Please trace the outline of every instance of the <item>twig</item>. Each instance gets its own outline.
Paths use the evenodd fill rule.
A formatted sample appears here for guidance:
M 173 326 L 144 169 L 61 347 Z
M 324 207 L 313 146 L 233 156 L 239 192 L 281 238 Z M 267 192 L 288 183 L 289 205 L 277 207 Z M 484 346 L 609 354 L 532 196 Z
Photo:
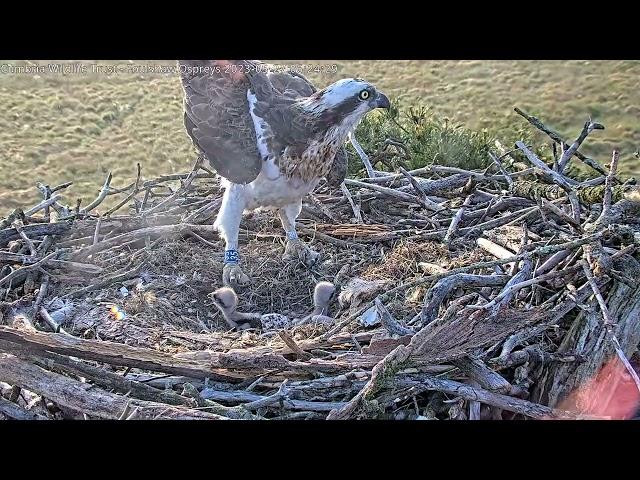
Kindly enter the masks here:
M 529 230 L 527 227 L 527 223 L 523 221 L 522 225 L 523 235 L 517 253 L 520 254 L 524 252 L 529 242 Z M 508 274 L 512 276 L 516 274 L 519 264 L 514 262 L 509 268 Z
M 574 142 L 569 148 L 565 150 L 558 162 L 558 170 L 561 174 L 570 160 L 577 151 L 581 144 L 592 131 L 596 129 L 604 130 L 604 126 L 598 123 L 594 123 L 590 120 L 585 123 L 583 128 L 581 132 L 577 138 Z
M 467 356 L 451 362 L 468 376 L 477 382 L 482 388 L 499 393 L 506 394 L 511 393 L 512 385 L 502 376 L 490 368 L 481 360 Z
M 356 205 L 348 189 L 343 182 L 341 183 L 340 188 L 343 194 L 348 201 L 354 214 L 355 219 L 357 224 L 362 224 L 363 222 L 362 215 L 361 217 L 360 207 Z
M 76 271 L 91 274 L 99 274 L 104 270 L 96 265 L 55 259 L 50 259 L 47 263 L 53 267 L 63 269 Z M 40 260 L 36 257 L 16 253 L 6 252 L 0 252 L 0 263 L 4 262 L 11 263 L 19 263 L 23 265 L 30 265 L 32 266 Z
M 109 172 L 107 177 L 96 199 L 84 208 L 81 212 L 86 214 L 101 204 L 104 200 L 109 192 L 110 184 L 113 177 L 112 172 Z
M 102 221 L 102 216 L 98 216 L 98 217 L 93 238 L 93 242 L 92 245 L 96 245 L 98 243 L 99 239 L 100 229 Z
M 499 293 L 492 301 L 478 307 L 474 306 L 468 307 L 473 309 L 478 308 L 488 309 L 494 307 L 500 303 L 503 302 L 506 297 L 511 297 L 520 290 L 529 286 L 538 284 L 565 275 L 570 275 L 577 272 L 581 267 L 574 266 L 567 269 L 548 273 L 540 275 L 538 277 L 520 281 L 515 281 L 509 285 L 506 285 L 502 292 Z M 517 280 L 517 276 L 512 278 Z
M 37 205 L 25 211 L 24 215 L 28 217 L 33 215 L 39 211 L 45 209 L 47 209 L 58 201 L 60 197 L 56 195 L 54 195 L 49 198 L 44 200 Z
M 561 251 L 554 254 L 550 257 L 541 265 L 535 270 L 534 276 L 539 276 L 550 271 L 555 267 L 561 262 L 571 255 L 572 251 L 569 249 Z
M 544 173 L 552 180 L 566 191 L 572 191 L 574 185 L 579 184 L 574 180 L 570 179 L 562 175 L 558 172 L 555 172 L 550 168 L 541 160 L 521 141 L 517 141 L 516 145 L 525 155 L 530 162 Z
M 495 243 L 490 240 L 483 237 L 479 237 L 476 241 L 477 245 L 484 250 L 494 256 L 498 258 L 508 258 L 514 255 L 513 252 Z
M 254 410 L 278 404 L 284 409 L 324 412 L 330 412 L 332 409 L 341 408 L 346 402 L 321 402 L 292 399 L 285 399 L 284 392 L 278 393 L 268 397 L 263 396 L 248 392 L 236 391 L 222 391 L 207 388 L 200 393 L 203 398 L 221 402 L 239 404 L 237 403 L 250 402 L 242 404 L 242 408 Z
M 605 184 L 605 190 L 603 198 L 603 207 L 600 215 L 595 223 L 600 226 L 605 224 L 606 220 L 611 214 L 613 181 L 615 177 L 618 163 L 619 155 L 618 151 L 614 149 L 612 156 L 609 172 L 606 177 Z
M 489 155 L 492 160 L 498 167 L 500 171 L 503 175 L 509 186 L 513 184 L 513 180 L 506 170 L 505 169 L 501 161 L 493 152 L 489 151 Z
M 288 399 L 289 391 L 287 385 L 289 380 L 285 379 L 280 386 L 277 392 L 269 397 L 265 397 L 255 401 L 244 404 L 243 407 L 248 410 L 257 410 L 277 403 L 281 403 L 283 400 Z
M 205 239 L 188 228 L 185 232 L 186 234 L 191 236 L 195 238 L 199 241 L 208 246 L 214 248 L 218 248 L 218 245 L 215 244 Z
M 66 334 L 66 333 L 57 322 L 53 319 L 49 313 L 44 307 L 40 307 L 39 312 L 41 318 L 45 320 L 45 321 L 53 331 L 55 333 L 61 333 Z
M 34 264 L 25 266 L 12 272 L 3 278 L 0 279 L 0 286 L 10 282 L 15 277 L 24 273 L 28 270 L 38 269 L 45 265 L 51 259 L 58 255 L 58 251 L 54 251 L 49 254 Z
M 23 228 L 23 224 L 21 220 L 17 219 L 13 222 L 13 227 L 15 228 L 19 235 L 28 247 L 31 256 L 35 256 L 37 253 L 35 246 L 29 237 L 24 233 Z
M 402 167 L 399 167 L 399 169 L 404 176 L 408 179 L 411 185 L 415 191 L 418 197 L 421 201 L 423 206 L 427 209 L 432 211 L 439 212 L 445 208 L 429 199 L 424 189 L 420 183 L 408 172 Z
M 140 163 L 137 163 L 137 175 L 136 180 L 133 186 L 133 190 L 120 202 L 105 212 L 104 216 L 109 216 L 124 206 L 140 192 L 141 171 L 141 167 Z
M 284 329 L 278 332 L 280 337 L 291 350 L 295 353 L 303 360 L 307 360 L 313 357 L 312 355 L 304 351 L 300 348 L 292 337 Z
M 458 225 L 462 219 L 463 215 L 470 204 L 474 196 L 474 193 L 467 196 L 463 204 L 454 217 L 450 224 L 443 240 L 444 244 L 449 244 L 455 235 L 457 230 Z
M 51 192 L 54 193 L 61 190 L 65 189 L 73 185 L 73 181 L 69 181 L 56 186 L 52 188 L 51 187 Z
M 508 277 L 505 275 L 477 275 L 462 273 L 449 274 L 435 283 L 425 296 L 422 309 L 420 314 L 422 325 L 427 325 L 437 317 L 439 309 L 447 295 L 454 289 L 464 286 L 469 287 L 500 286 L 507 282 Z
M 217 231 L 211 226 L 182 224 L 176 225 L 162 225 L 137 229 L 108 239 L 104 239 L 96 244 L 79 249 L 73 253 L 73 258 L 79 259 L 84 258 L 114 247 L 122 246 L 128 243 L 144 239 L 149 236 L 157 236 L 167 238 L 183 235 L 186 231 L 213 233 L 217 234 Z
M 367 172 L 368 177 L 372 178 L 376 177 L 376 174 L 367 155 L 355 137 L 356 136 L 352 133 L 349 134 L 349 139 L 352 145 L 361 159 L 364 165 Z
M 495 406 L 503 410 L 509 411 L 517 413 L 540 420 L 549 419 L 574 419 L 582 418 L 577 415 L 567 411 L 556 410 L 546 406 L 519 399 L 509 396 L 474 387 L 450 380 L 441 379 L 425 375 L 421 376 L 416 379 L 396 380 L 397 386 L 412 386 L 427 390 L 435 390 L 443 392 L 447 394 L 461 397 L 467 400 L 474 401 Z
M 215 211 L 220 208 L 221 203 L 221 199 L 217 199 L 199 208 L 185 218 L 183 219 L 184 223 L 200 223 L 204 221 L 211 216 L 212 216 Z
M 50 277 L 46 274 L 43 275 L 43 280 L 39 289 L 38 294 L 34 303 L 34 312 L 38 312 L 40 306 L 46 295 L 49 285 Z
M 513 276 L 510 279 L 505 286 L 502 292 L 498 295 L 499 299 L 495 301 L 491 307 L 492 315 L 496 315 L 501 308 L 509 304 L 509 303 L 514 296 L 515 292 L 512 287 L 527 280 L 531 277 L 533 269 L 533 263 L 530 256 L 525 256 L 522 263 L 523 263 L 522 268 Z
M 199 156 L 194 165 L 190 173 L 179 188 L 168 197 L 151 208 L 142 213 L 145 217 L 156 211 L 161 207 L 167 204 L 183 193 L 188 190 L 189 187 L 193 181 L 204 160 L 202 156 Z
M 565 150 L 569 148 L 569 146 L 559 134 L 545 126 L 540 120 L 535 117 L 529 115 L 515 106 L 514 110 L 531 124 L 545 133 L 553 140 L 559 144 Z M 584 163 L 603 175 L 607 174 L 606 170 L 596 161 L 587 157 L 577 150 L 574 155 Z
M 364 250 L 367 248 L 360 243 L 350 242 L 335 238 L 313 229 L 304 227 L 300 227 L 296 226 L 299 233 L 313 237 L 315 237 L 320 240 L 343 248 L 347 248 L 359 250 Z
M 378 296 L 374 299 L 374 303 L 380 315 L 381 322 L 387 331 L 392 335 L 398 335 L 402 336 L 407 335 L 413 335 L 415 332 L 412 330 L 403 326 L 395 319 L 384 305 Z
M 373 184 L 351 179 L 345 179 L 343 184 L 355 186 L 375 191 L 390 197 L 399 199 L 399 200 L 420 205 L 422 205 L 421 201 L 416 196 L 405 193 L 389 188 Z
M 571 225 L 576 228 L 579 232 L 582 230 L 581 223 L 574 218 L 568 215 L 561 209 L 551 202 L 540 196 L 540 200 L 543 207 Z
M 551 362 L 570 363 L 579 363 L 585 361 L 582 356 L 575 354 L 562 354 L 545 352 L 536 345 L 530 345 L 518 351 L 510 353 L 501 358 L 499 357 L 490 360 L 489 363 L 496 366 L 498 370 L 509 368 L 527 363 L 527 362 L 536 363 L 547 363 Z
M 138 276 L 143 266 L 140 265 L 129 271 L 119 274 L 113 275 L 99 282 L 87 286 L 77 290 L 75 290 L 64 295 L 60 298 L 72 298 L 80 296 L 95 290 L 99 290 L 113 284 Z

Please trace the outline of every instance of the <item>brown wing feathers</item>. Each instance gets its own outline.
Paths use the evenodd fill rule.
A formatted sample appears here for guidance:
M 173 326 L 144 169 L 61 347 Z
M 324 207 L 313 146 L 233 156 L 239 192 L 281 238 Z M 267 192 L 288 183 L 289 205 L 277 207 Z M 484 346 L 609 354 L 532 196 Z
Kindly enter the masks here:
M 220 65 L 210 61 L 179 61 L 184 93 L 185 127 L 193 142 L 209 161 L 214 169 L 222 176 L 235 183 L 249 183 L 257 177 L 261 168 L 261 161 L 256 144 L 256 137 L 252 119 L 249 113 L 246 93 L 250 83 L 246 77 L 237 75 L 237 70 L 232 75 L 225 73 L 224 65 Z
M 295 99 L 313 94 L 317 90 L 304 76 L 293 72 L 268 71 L 268 66 L 260 62 L 246 61 L 216 61 L 180 60 L 179 64 L 182 83 L 184 91 L 185 127 L 194 144 L 206 157 L 214 169 L 222 176 L 235 183 L 249 183 L 258 176 L 262 164 L 256 143 L 256 136 L 247 98 L 247 91 L 250 87 L 257 99 L 255 113 L 264 118 L 272 128 L 275 137 L 269 144 L 280 153 L 289 145 L 296 150 L 303 149 L 311 133 L 305 123 L 300 121 L 289 107 Z M 337 154 L 327 180 L 336 187 L 343 181 L 346 171 L 346 151 L 342 147 Z

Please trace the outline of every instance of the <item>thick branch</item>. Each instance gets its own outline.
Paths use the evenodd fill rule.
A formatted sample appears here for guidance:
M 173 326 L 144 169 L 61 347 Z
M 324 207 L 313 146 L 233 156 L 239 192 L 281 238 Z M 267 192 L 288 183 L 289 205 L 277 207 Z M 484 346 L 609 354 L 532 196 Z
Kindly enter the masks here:
M 0 379 L 37 393 L 51 400 L 61 406 L 85 413 L 93 417 L 105 419 L 120 419 L 123 412 L 129 408 L 138 408 L 138 418 L 143 419 L 226 419 L 218 415 L 196 410 L 171 406 L 165 404 L 132 399 L 110 393 L 64 376 L 50 372 L 11 355 L 5 354 L 0 354 Z

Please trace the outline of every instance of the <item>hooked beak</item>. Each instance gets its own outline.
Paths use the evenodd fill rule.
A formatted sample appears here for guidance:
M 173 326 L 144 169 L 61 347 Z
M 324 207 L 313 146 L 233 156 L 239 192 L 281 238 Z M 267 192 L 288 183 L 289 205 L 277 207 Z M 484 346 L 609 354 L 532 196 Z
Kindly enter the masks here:
M 378 92 L 375 98 L 374 103 L 374 108 L 380 108 L 389 109 L 391 105 L 389 100 L 387 96 L 380 92 Z

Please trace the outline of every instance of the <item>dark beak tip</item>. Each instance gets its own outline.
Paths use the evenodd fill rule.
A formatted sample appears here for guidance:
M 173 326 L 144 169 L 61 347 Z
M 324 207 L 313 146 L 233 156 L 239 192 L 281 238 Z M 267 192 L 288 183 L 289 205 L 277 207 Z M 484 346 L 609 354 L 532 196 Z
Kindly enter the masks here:
M 379 92 L 377 102 L 377 107 L 380 108 L 389 109 L 391 105 L 389 100 L 387 96 Z

